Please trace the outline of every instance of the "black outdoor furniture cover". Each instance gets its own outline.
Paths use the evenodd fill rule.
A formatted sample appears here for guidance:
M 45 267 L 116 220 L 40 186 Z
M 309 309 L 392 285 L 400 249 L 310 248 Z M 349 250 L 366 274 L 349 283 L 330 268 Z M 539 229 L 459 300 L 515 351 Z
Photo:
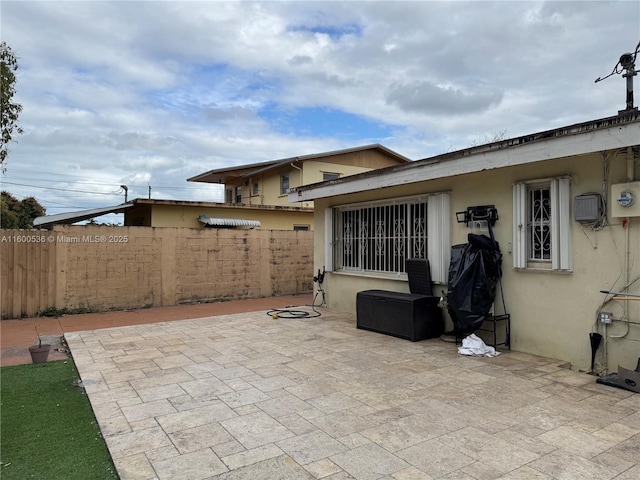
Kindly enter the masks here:
M 458 332 L 464 334 L 471 334 L 479 328 L 490 311 L 496 295 L 496 286 L 501 275 L 501 261 L 502 257 L 498 243 L 493 239 L 482 235 L 468 234 L 468 244 L 453 245 L 451 253 L 451 261 L 449 271 L 447 301 L 449 313 Z

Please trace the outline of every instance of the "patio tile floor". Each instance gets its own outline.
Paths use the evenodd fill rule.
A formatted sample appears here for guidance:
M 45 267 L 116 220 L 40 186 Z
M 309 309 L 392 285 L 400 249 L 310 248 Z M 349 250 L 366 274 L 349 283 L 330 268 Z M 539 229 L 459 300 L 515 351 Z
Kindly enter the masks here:
M 500 479 L 635 479 L 640 471 L 640 395 L 596 384 L 594 377 L 566 369 L 562 362 L 509 350 L 494 358 L 460 357 L 455 345 L 435 340 L 412 342 L 355 328 L 354 316 L 325 310 L 319 319 L 273 319 L 262 311 L 143 325 L 135 325 L 65 334 L 97 419 L 122 480 L 305 479 L 357 480 Z

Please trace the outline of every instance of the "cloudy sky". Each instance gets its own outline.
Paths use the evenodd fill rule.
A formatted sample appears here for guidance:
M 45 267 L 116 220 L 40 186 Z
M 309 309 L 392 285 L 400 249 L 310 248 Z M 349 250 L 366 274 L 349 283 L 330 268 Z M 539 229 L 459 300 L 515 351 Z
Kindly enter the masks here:
M 120 185 L 129 186 L 129 199 L 149 196 L 165 199 L 221 201 L 220 188 L 186 181 L 188 177 L 217 168 L 380 143 L 414 160 L 489 141 L 497 135 L 512 137 L 614 115 L 626 106 L 624 81 L 619 74 L 597 84 L 593 80 L 611 73 L 621 54 L 634 50 L 640 39 L 640 1 L 489 2 L 375 1 L 308 2 L 128 1 L 1 1 L 1 38 L 14 50 L 19 62 L 16 100 L 24 106 L 20 121 L 24 132 L 11 147 L 1 187 L 19 198 L 34 195 L 51 214 L 118 204 L 124 200 Z

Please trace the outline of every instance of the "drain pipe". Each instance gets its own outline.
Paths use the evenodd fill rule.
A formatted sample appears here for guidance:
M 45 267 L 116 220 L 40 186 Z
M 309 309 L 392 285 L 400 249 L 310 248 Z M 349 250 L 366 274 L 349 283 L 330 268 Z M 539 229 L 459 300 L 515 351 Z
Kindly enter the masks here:
M 628 217 L 622 220 L 625 228 L 625 256 L 626 254 L 625 263 L 625 283 L 628 289 L 630 281 L 631 259 L 630 234 L 630 218 Z M 627 179 L 630 183 L 635 180 L 635 160 L 632 147 L 627 147 L 626 153 L 627 171 Z M 630 321 L 629 314 L 630 301 L 627 297 L 624 302 L 624 313 L 626 322 Z M 614 338 L 624 338 L 629 332 L 629 324 L 627 323 L 627 330 L 624 334 Z
M 302 168 L 297 166 L 292 162 L 291 164 L 290 162 L 290 166 L 296 169 L 300 172 L 300 186 L 304 185 L 303 184 L 303 173 Z
M 630 283 L 631 251 L 630 253 L 629 226 L 629 218 L 623 218 L 623 226 L 625 229 L 625 290 L 629 288 Z M 630 330 L 629 325 L 630 318 L 629 317 L 629 297 L 625 297 L 624 302 L 624 321 L 626 324 L 626 330 L 623 334 L 609 337 L 614 339 L 618 339 L 626 337 Z
M 627 156 L 626 160 L 627 162 L 627 181 L 632 183 L 635 179 L 635 160 L 633 151 L 632 147 L 627 147 L 627 152 L 626 150 Z
M 301 173 L 299 174 L 300 180 L 300 186 L 303 186 L 303 169 L 297 166 L 292 162 L 291 161 L 290 166 L 296 169 Z

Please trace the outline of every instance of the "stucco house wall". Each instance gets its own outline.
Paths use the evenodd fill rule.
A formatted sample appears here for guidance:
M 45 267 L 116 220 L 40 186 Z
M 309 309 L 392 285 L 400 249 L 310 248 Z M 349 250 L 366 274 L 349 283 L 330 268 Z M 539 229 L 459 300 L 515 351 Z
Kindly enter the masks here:
M 155 200 L 137 199 L 134 207 L 125 211 L 124 226 L 176 227 L 195 228 L 203 228 L 203 224 L 198 219 L 198 215 L 204 215 L 214 218 L 229 218 L 261 221 L 261 226 L 255 228 L 267 230 L 293 230 L 297 226 L 306 226 L 309 230 L 313 230 L 313 212 L 309 209 L 301 209 L 289 206 L 285 207 L 255 207 L 231 206 L 224 204 L 214 204 L 203 202 L 183 202 L 167 200 Z
M 220 183 L 225 185 L 225 204 L 236 204 L 290 206 L 287 192 L 282 193 L 281 182 L 281 175 L 288 175 L 288 189 L 323 181 L 323 173 L 337 173 L 342 177 L 366 171 L 407 163 L 409 159 L 378 144 L 314 154 L 299 156 L 266 162 L 242 165 L 234 167 L 212 170 L 188 179 L 188 181 L 211 183 Z M 297 207 L 313 208 L 313 201 L 295 202 Z
M 600 290 L 610 290 L 640 276 L 640 217 L 630 217 L 624 227 L 622 218 L 611 217 L 611 200 L 607 199 L 609 225 L 596 232 L 573 220 L 573 205 L 569 223 L 573 266 L 570 272 L 561 272 L 513 268 L 513 183 L 560 176 L 571 176 L 570 196 L 593 192 L 602 192 L 604 155 L 608 157 L 607 186 L 628 181 L 629 165 L 627 148 L 616 152 L 600 152 L 566 157 L 395 186 L 315 199 L 315 270 L 326 264 L 325 215 L 328 207 L 424 194 L 450 193 L 451 245 L 465 243 L 469 228 L 456 222 L 455 212 L 465 211 L 468 206 L 494 204 L 500 214 L 494 232 L 503 254 L 503 287 L 508 310 L 511 315 L 511 349 L 569 361 L 575 369 L 589 369 L 591 352 L 588 334 L 592 331 L 603 331 L 603 325 L 596 322 L 596 315 L 605 298 Z M 640 355 L 640 302 L 612 301 L 604 309 L 612 312 L 616 321 L 606 327 L 606 341 L 598 354 L 598 366 L 615 372 L 619 365 L 634 369 Z M 329 307 L 341 311 L 355 313 L 356 293 L 361 290 L 378 289 L 408 292 L 407 276 L 400 274 L 394 276 L 332 271 L 326 274 L 324 286 Z M 447 285 L 435 285 L 435 294 L 446 291 Z M 629 291 L 640 295 L 640 280 Z M 640 174 L 640 167 L 636 151 L 634 171 Z
M 307 160 L 295 168 L 291 165 L 284 167 L 279 172 L 270 172 L 262 177 L 259 182 L 261 190 L 261 204 L 270 205 L 291 206 L 287 194 L 281 194 L 280 175 L 289 175 L 289 187 L 293 188 L 314 183 L 323 182 L 323 173 L 340 173 L 340 178 L 372 170 L 371 166 L 360 166 L 311 160 Z M 255 197 L 249 197 L 252 184 L 242 187 L 242 199 L 254 199 L 246 201 L 256 204 Z M 388 166 L 392 163 L 387 159 L 386 164 L 380 159 L 372 159 L 377 161 L 366 162 L 383 167 Z M 313 202 L 296 202 L 295 207 L 313 208 Z M 377 152 L 368 152 L 372 155 Z

